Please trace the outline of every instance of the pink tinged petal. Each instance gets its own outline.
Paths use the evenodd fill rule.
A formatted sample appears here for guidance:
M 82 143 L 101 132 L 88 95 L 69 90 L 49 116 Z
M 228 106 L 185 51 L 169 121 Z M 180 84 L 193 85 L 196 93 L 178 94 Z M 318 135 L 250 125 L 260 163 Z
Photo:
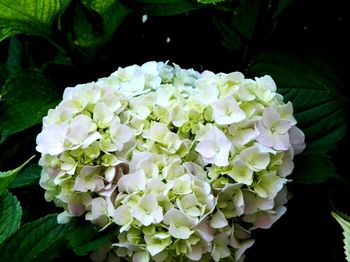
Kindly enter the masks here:
M 211 226 L 216 229 L 218 228 L 222 228 L 228 225 L 228 222 L 224 214 L 219 210 L 217 210 L 217 211 L 212 217 L 210 223 Z
M 56 155 L 61 154 L 64 150 L 64 142 L 67 132 L 68 128 L 68 124 L 64 124 L 60 125 L 55 124 L 43 129 L 41 133 L 37 136 L 36 141 L 37 146 L 36 149 L 39 152 L 43 154 Z
M 276 126 L 273 128 L 275 128 L 275 132 L 280 133 L 278 134 L 283 134 L 287 132 L 291 127 L 291 125 L 290 121 L 284 120 L 280 120 Z
M 186 254 L 186 257 L 193 261 L 199 261 L 201 259 L 203 251 L 201 246 L 198 244 L 194 246 L 192 245 L 190 250 L 189 253 Z
M 217 148 L 215 142 L 210 140 L 203 140 L 196 146 L 195 150 L 199 153 L 205 158 L 211 158 L 215 156 Z
M 248 248 L 252 247 L 255 241 L 254 239 L 249 239 L 251 240 L 248 240 L 241 242 L 239 247 L 238 250 L 235 251 L 235 260 L 238 261 L 242 256 Z
M 283 178 L 291 174 L 294 168 L 293 157 L 293 149 L 291 149 L 284 153 L 284 155 L 282 159 L 282 163 L 278 170 L 278 175 Z
M 276 151 L 269 147 L 267 147 L 259 143 L 254 143 L 254 146 L 258 148 L 261 153 L 270 153 L 274 155 L 278 154 L 277 153 Z
M 269 147 L 273 147 L 275 145 L 276 141 L 275 137 L 269 129 L 259 130 L 260 133 L 256 140 L 263 145 Z
M 76 181 L 75 179 L 74 190 L 81 192 L 87 192 L 88 190 L 86 186 L 86 182 L 85 178 L 81 177 L 82 176 L 77 176 Z
M 81 114 L 72 119 L 70 123 L 69 128 L 67 135 L 67 139 L 73 144 L 77 145 L 82 143 L 85 138 L 87 137 L 89 132 L 93 131 L 94 127 L 91 118 L 85 115 Z
M 199 224 L 197 225 L 195 230 L 199 235 L 206 243 L 210 243 L 213 240 L 214 236 L 214 230 L 210 225 L 209 220 L 204 220 Z
M 269 229 L 286 211 L 286 208 L 283 206 L 276 208 L 276 211 L 272 211 L 268 212 L 264 211 L 261 211 L 253 215 L 246 215 L 243 217 L 243 221 L 253 223 L 255 228 Z
M 286 133 L 282 135 L 277 134 L 273 135 L 275 136 L 275 145 L 273 147 L 274 149 L 283 151 L 287 151 L 290 147 L 291 145 L 289 139 L 289 135 L 290 134 Z
M 78 216 L 82 215 L 86 210 L 86 208 L 87 204 L 91 203 L 92 198 L 91 197 L 89 194 L 84 193 L 80 194 L 79 193 L 77 194 L 72 194 L 68 200 L 68 210 L 71 215 Z
M 289 193 L 286 186 L 284 185 L 282 189 L 282 190 L 279 191 L 274 200 L 274 205 L 275 207 L 282 206 L 287 203 L 288 200 L 292 197 L 291 193 Z M 270 210 L 272 208 L 271 206 Z
M 106 187 L 98 192 L 99 194 L 100 195 L 106 197 L 111 197 L 111 196 L 117 187 L 117 184 L 108 184 L 110 185 L 107 189 Z
M 96 198 L 92 199 L 91 204 L 91 212 L 94 214 L 104 213 L 106 211 L 107 207 L 107 203 L 105 199 L 101 197 Z
M 262 122 L 265 127 L 270 128 L 274 128 L 276 124 L 276 123 L 280 121 L 280 116 L 276 110 L 270 107 L 271 108 L 266 108 L 263 113 Z
M 294 153 L 297 154 L 301 153 L 305 148 L 306 147 L 305 140 L 305 136 L 303 132 L 298 128 L 294 126 L 293 125 L 289 131 L 290 143 L 292 146 L 294 150 Z

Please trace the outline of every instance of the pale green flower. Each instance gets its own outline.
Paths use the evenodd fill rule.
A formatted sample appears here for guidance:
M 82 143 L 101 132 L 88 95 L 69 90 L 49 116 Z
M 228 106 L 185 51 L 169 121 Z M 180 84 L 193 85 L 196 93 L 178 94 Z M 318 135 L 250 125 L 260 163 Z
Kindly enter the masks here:
M 269 163 L 270 159 L 270 157 L 268 153 L 261 152 L 258 147 L 254 146 L 247 148 L 242 151 L 241 152 L 238 157 L 241 161 L 245 163 L 251 170 L 257 172 L 266 169 Z
M 160 232 L 150 235 L 145 235 L 146 248 L 149 253 L 152 257 L 160 253 L 161 252 L 172 243 L 171 237 L 169 233 L 167 232 Z
M 155 195 L 146 195 L 141 198 L 138 204 L 134 208 L 131 213 L 133 217 L 137 219 L 139 222 L 145 226 L 147 226 L 153 223 L 155 224 L 160 222 L 163 218 L 163 213 L 162 209 L 158 204 L 158 203 L 157 199 Z
M 166 225 L 169 225 L 169 234 L 173 237 L 179 239 L 188 239 L 193 232 L 194 231 L 190 229 L 195 225 L 195 220 L 192 219 L 188 216 L 182 212 L 174 208 L 173 208 L 166 213 L 163 220 Z
M 126 205 L 121 205 L 123 206 L 119 206 L 118 208 L 114 210 L 113 215 L 113 219 L 116 224 L 120 226 L 121 226 L 120 231 L 120 232 L 127 231 L 129 230 L 133 221 L 133 216 L 132 216 L 128 206 Z
M 211 255 L 214 261 L 217 262 L 224 258 L 229 257 L 231 254 L 230 250 L 228 247 L 229 241 L 228 237 L 225 233 L 221 233 L 217 235 L 215 235 L 213 242 L 213 246 L 212 250 Z
M 287 180 L 271 173 L 267 172 L 266 173 L 261 175 L 257 183 L 253 186 L 255 191 L 260 197 L 265 198 L 271 199 L 275 198 L 278 192 L 280 191 Z
M 236 161 L 232 164 L 232 169 L 226 174 L 235 180 L 236 182 L 248 185 L 251 185 L 253 181 L 253 172 L 243 161 L 240 160 Z
M 178 195 L 186 195 L 191 193 L 192 191 L 191 183 L 192 183 L 191 177 L 187 174 L 185 174 L 181 176 L 175 179 L 174 178 L 172 189 L 173 192 Z

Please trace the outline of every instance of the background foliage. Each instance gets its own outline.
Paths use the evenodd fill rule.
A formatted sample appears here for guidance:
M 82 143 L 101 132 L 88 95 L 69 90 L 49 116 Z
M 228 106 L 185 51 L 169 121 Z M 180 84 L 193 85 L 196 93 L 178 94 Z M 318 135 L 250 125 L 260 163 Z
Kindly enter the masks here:
M 69 258 L 85 260 L 90 251 L 104 244 L 113 234 L 113 227 L 107 235 L 99 235 L 94 227 L 76 220 L 66 225 L 57 225 L 55 213 L 59 211 L 50 203 L 45 202 L 42 190 L 37 183 L 40 175 L 37 156 L 23 168 L 22 163 L 35 153 L 35 138 L 40 129 L 41 118 L 58 103 L 65 87 L 92 81 L 108 75 L 119 67 L 152 60 L 174 62 L 185 68 L 229 72 L 238 70 L 251 77 L 269 74 L 276 80 L 280 93 L 293 103 L 299 127 L 306 133 L 307 150 L 295 159 L 296 167 L 289 187 L 294 197 L 289 201 L 287 214 L 269 230 L 255 233 L 256 245 L 247 252 L 247 261 L 318 261 L 343 261 L 341 230 L 330 215 L 332 207 L 350 214 L 348 203 L 350 181 L 347 170 L 349 139 L 347 128 L 348 115 L 347 72 L 349 40 L 345 37 L 348 31 L 345 3 L 340 0 L 329 1 L 275 0 L 204 0 L 200 1 L 190 0 L 82 0 L 78 1 L 62 0 L 0 0 L 0 170 L 12 170 L 0 173 L 0 261 L 58 261 Z

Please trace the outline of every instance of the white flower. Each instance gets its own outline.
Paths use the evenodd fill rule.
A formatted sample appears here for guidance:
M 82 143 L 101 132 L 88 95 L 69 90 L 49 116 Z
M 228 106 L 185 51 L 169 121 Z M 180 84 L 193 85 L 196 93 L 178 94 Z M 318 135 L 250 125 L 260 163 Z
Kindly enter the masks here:
M 281 119 L 277 111 L 272 108 L 266 108 L 261 121 L 257 122 L 256 127 L 260 134 L 257 138 L 258 142 L 268 147 L 272 147 L 277 150 L 281 150 L 285 151 L 291 146 L 290 144 L 288 131 L 291 127 L 290 121 L 285 120 L 281 120 Z
M 227 138 L 223 132 L 214 126 L 210 128 L 204 136 L 202 141 L 200 141 L 195 150 L 200 153 L 203 159 L 208 163 L 212 163 L 218 166 L 227 166 L 229 162 L 228 161 L 229 152 L 231 147 L 231 142 Z
M 243 261 L 245 250 L 255 242 L 251 237 L 251 231 L 256 228 L 269 228 L 286 210 L 283 205 L 287 202 L 286 178 L 294 169 L 293 156 L 305 148 L 304 134 L 296 126 L 292 104 L 283 102 L 282 96 L 276 93 L 276 84 L 270 76 L 246 80 L 240 72 L 216 74 L 206 70 L 202 74 L 192 69 L 186 70 L 176 65 L 151 61 L 140 66 L 136 65 L 120 68 L 110 76 L 91 83 L 65 88 L 62 102 L 44 118 L 42 131 L 37 137 L 37 150 L 42 154 L 39 163 L 43 168 L 39 184 L 45 189 L 45 198 L 65 210 L 58 215 L 58 223 L 68 223 L 73 216 L 84 216 L 102 231 L 114 224 L 117 230 L 106 244 L 91 255 L 96 260 L 131 260 L 136 262 L 186 260 L 198 261 L 230 259 Z
M 63 152 L 64 150 L 64 140 L 65 140 L 68 129 L 68 124 L 64 124 L 58 125 L 59 124 L 54 124 L 44 129 L 37 137 L 36 141 L 37 145 L 36 150 L 41 153 L 44 154 L 57 155 Z
M 234 100 L 232 96 L 228 96 L 224 98 L 222 98 L 212 103 L 211 106 L 213 109 L 214 118 L 216 123 L 220 125 L 226 125 L 239 122 L 245 119 L 247 117 L 246 116 L 243 110 L 239 107 L 238 103 Z

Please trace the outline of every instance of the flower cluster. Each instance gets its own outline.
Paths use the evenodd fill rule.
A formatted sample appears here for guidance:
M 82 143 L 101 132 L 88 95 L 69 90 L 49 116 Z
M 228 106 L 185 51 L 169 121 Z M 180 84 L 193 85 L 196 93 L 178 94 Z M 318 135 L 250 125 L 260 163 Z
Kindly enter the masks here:
M 162 63 L 149 62 L 139 66 L 135 65 L 119 69 L 109 77 L 100 79 L 96 82 L 65 89 L 62 102 L 43 119 L 43 128 L 37 139 L 37 149 L 42 155 L 39 163 L 43 168 L 40 184 L 46 191 L 45 198 L 65 210 L 58 217 L 59 223 L 67 223 L 72 216 L 83 216 L 102 229 L 112 225 L 118 225 L 116 236 L 108 246 L 109 256 L 139 261 L 171 261 L 179 257 L 196 261 L 215 260 L 232 257 L 236 260 L 243 260 L 245 250 L 252 246 L 251 231 L 256 228 L 269 228 L 286 210 L 287 192 L 285 187 L 286 177 L 293 171 L 293 155 L 300 152 L 305 148 L 303 133 L 297 128 L 291 102 L 284 104 L 282 96 L 276 93 L 276 85 L 270 76 L 246 80 L 240 72 L 227 74 L 205 71 L 201 73 Z

